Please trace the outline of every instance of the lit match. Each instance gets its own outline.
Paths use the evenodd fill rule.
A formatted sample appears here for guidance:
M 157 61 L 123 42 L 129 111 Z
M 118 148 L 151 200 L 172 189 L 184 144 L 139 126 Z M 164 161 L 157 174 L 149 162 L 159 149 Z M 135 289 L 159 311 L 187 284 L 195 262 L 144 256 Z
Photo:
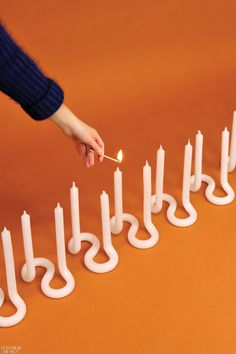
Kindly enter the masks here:
M 122 150 L 119 150 L 117 154 L 117 158 L 114 158 L 104 154 L 99 156 L 103 156 L 103 157 L 113 161 L 116 162 L 121 163 L 123 159 L 123 154 Z M 94 150 L 92 149 L 89 150 L 92 152 L 94 152 Z

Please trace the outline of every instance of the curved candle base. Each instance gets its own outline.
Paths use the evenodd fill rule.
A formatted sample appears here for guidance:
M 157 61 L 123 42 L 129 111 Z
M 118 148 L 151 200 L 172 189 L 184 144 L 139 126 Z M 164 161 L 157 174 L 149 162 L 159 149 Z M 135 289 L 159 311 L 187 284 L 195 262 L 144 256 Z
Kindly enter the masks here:
M 85 232 L 81 232 L 83 233 L 80 233 L 80 240 L 83 241 L 87 241 L 91 243 L 91 246 L 86 253 L 84 257 L 84 263 L 87 268 L 91 271 L 97 273 L 105 273 L 113 270 L 117 265 L 119 261 L 119 258 L 117 253 L 112 244 L 103 248 L 109 258 L 109 260 L 103 263 L 99 263 L 95 261 L 94 260 L 95 255 L 96 256 L 100 249 L 100 242 L 98 238 L 94 235 L 90 233 Z M 75 247 L 75 243 L 73 238 L 71 238 L 68 244 L 68 248 L 70 252 L 74 254 L 79 252 L 79 251 L 81 247 Z
M 227 195 L 222 197 L 215 196 L 213 193 L 215 189 L 216 185 L 214 179 L 206 174 L 202 174 L 201 177 L 201 181 L 207 183 L 208 185 L 205 191 L 205 195 L 208 201 L 216 205 L 225 205 L 230 203 L 234 200 L 235 194 L 232 188 L 227 181 L 221 186 L 224 191 Z M 195 189 L 193 189 L 195 175 L 191 175 L 191 191 L 198 191 Z M 200 189 L 201 185 L 200 186 L 198 190 Z
M 7 317 L 0 316 L 0 327 L 8 327 L 13 326 L 17 324 L 22 321 L 26 314 L 26 305 L 22 298 L 20 297 L 18 293 L 16 293 L 12 296 L 9 295 L 11 302 L 13 303 L 17 310 L 16 313 L 10 316 L 5 316 Z M 4 302 L 4 293 L 2 289 L 0 287 L 0 308 L 1 308 Z
M 192 225 L 196 222 L 197 218 L 197 213 L 196 211 L 190 202 L 184 205 L 185 211 L 190 215 L 186 218 L 179 218 L 174 215 L 177 208 L 177 203 L 175 199 L 170 195 L 163 193 L 162 196 L 162 200 L 168 202 L 169 206 L 167 210 L 167 217 L 170 223 L 176 226 L 181 227 L 187 227 Z M 155 194 L 151 196 L 153 197 L 151 202 L 152 206 L 152 212 L 155 213 L 155 198 L 156 198 Z
M 71 254 L 78 254 L 80 252 L 81 248 L 81 243 L 80 239 L 79 242 L 75 242 L 78 241 L 73 238 L 73 237 L 69 240 L 68 245 L 68 249 Z M 77 237 L 80 238 L 80 236 Z M 100 246 L 100 243 L 99 244 Z
M 34 258 L 33 261 L 34 267 L 38 266 L 43 267 L 47 270 L 42 279 L 41 284 L 41 288 L 44 294 L 49 297 L 52 298 L 60 298 L 65 297 L 70 294 L 73 290 L 75 286 L 75 281 L 73 276 L 70 271 L 66 268 L 61 271 L 60 273 L 63 278 L 66 282 L 65 286 L 59 289 L 55 289 L 51 287 L 49 285 L 54 276 L 55 272 L 55 268 L 53 263 L 49 260 L 44 258 Z M 24 264 L 21 270 L 21 275 L 24 281 L 29 282 L 30 282 L 35 279 L 29 278 L 27 270 L 27 266 L 28 265 Z
M 127 213 L 123 213 L 123 217 L 122 218 L 123 222 L 128 222 L 132 225 L 131 226 L 128 232 L 128 240 L 131 245 L 137 248 L 142 249 L 147 249 L 152 247 L 158 242 L 159 238 L 159 234 L 154 224 L 150 223 L 149 223 L 145 225 L 150 235 L 150 238 L 145 240 L 138 239 L 137 236 L 136 237 L 139 227 L 139 223 L 137 218 L 132 215 Z M 116 226 L 115 220 L 115 216 L 114 216 L 110 219 L 111 225 L 111 231 L 114 235 L 119 233 L 117 231 L 121 232 L 120 227 L 119 230 Z

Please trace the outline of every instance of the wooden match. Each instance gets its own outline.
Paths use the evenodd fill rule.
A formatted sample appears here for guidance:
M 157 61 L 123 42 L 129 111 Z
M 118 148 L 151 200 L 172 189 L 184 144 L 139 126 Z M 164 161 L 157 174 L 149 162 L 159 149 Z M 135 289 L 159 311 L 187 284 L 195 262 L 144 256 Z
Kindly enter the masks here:
M 118 159 L 111 157 L 107 155 L 104 154 L 99 156 L 103 156 L 103 157 L 113 161 L 116 162 L 121 163 L 122 159 L 122 157 Z M 90 152 L 96 153 L 95 152 L 93 149 L 90 149 Z

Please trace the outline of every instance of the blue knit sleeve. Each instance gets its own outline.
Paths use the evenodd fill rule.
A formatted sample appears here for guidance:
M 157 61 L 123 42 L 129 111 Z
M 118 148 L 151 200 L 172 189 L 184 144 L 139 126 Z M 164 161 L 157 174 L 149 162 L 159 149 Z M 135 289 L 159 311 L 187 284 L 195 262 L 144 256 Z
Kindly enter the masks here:
M 0 90 L 19 103 L 26 113 L 36 120 L 42 120 L 51 116 L 61 105 L 64 99 L 64 95 L 63 91 L 56 81 L 45 76 L 34 61 L 24 52 L 20 46 L 16 44 L 4 27 L 0 23 Z

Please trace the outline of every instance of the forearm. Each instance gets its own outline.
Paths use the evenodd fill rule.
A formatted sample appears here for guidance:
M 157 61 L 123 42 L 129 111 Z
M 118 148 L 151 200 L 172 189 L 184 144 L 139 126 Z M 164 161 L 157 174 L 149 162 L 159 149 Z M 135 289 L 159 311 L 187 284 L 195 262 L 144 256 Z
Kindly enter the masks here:
M 64 97 L 63 91 L 55 81 L 45 76 L 35 63 L 14 41 L 1 24 L 0 25 L 0 90 L 19 103 L 24 110 L 33 118 L 37 120 L 41 120 L 50 117 L 62 104 Z
M 100 162 L 103 160 L 104 144 L 97 131 L 78 118 L 70 109 L 63 104 L 64 94 L 59 85 L 53 80 L 45 76 L 32 59 L 18 46 L 0 23 L 0 91 L 2 91 L 21 105 L 21 106 L 30 116 L 36 120 L 42 120 L 48 118 L 59 126 L 67 136 L 71 137 L 75 143 L 77 148 L 87 167 L 94 165 L 94 153 L 90 152 L 91 147 L 98 155 L 98 159 Z

